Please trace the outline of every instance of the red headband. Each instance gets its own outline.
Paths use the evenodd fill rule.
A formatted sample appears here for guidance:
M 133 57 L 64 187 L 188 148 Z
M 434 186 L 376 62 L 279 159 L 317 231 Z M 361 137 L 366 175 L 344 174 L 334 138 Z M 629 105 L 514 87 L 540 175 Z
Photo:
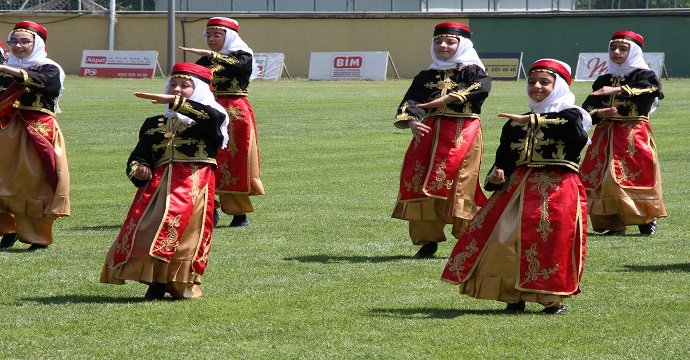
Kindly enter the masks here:
M 193 76 L 209 84 L 212 79 L 212 74 L 211 70 L 203 66 L 192 63 L 186 62 L 179 62 L 174 65 L 172 69 L 172 76 L 179 75 L 184 75 Z
M 537 70 L 548 70 L 553 72 L 557 74 L 566 81 L 567 84 L 570 85 L 572 80 L 571 75 L 567 68 L 557 61 L 550 59 L 541 59 L 534 62 L 530 68 L 530 73 Z
M 641 35 L 629 30 L 622 30 L 615 32 L 612 36 L 611 40 L 622 39 L 630 40 L 631 41 L 635 42 L 638 46 L 642 47 L 644 44 L 644 39 Z
M 455 22 L 444 22 L 436 25 L 434 31 L 434 37 L 444 35 L 459 36 L 467 38 L 470 38 L 470 30 L 469 26 L 461 23 Z
M 210 19 L 207 23 L 207 28 L 210 27 L 220 27 L 230 29 L 236 32 L 239 32 L 239 25 L 235 22 L 230 19 L 226 18 L 219 17 L 215 17 Z
M 23 30 L 27 30 L 36 34 L 38 34 L 45 42 L 47 39 L 47 30 L 42 26 L 34 22 L 28 21 L 21 21 L 15 25 L 13 31 Z

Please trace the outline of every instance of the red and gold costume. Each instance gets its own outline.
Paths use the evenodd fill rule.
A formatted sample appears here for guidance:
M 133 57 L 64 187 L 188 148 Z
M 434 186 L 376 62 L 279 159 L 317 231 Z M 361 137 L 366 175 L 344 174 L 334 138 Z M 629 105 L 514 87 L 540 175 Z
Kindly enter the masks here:
M 216 172 L 216 189 L 222 211 L 232 215 L 240 215 L 255 211 L 249 196 L 265 194 L 260 177 L 260 159 L 259 155 L 256 120 L 251 106 L 247 98 L 249 85 L 253 70 L 253 53 L 238 36 L 239 27 L 236 22 L 226 18 L 211 18 L 207 24 L 207 28 L 219 28 L 226 31 L 226 46 L 219 52 L 214 52 L 211 57 L 202 57 L 196 63 L 210 69 L 213 74 L 212 86 L 216 101 L 224 107 L 231 119 L 228 126 L 229 142 L 227 148 L 219 151 L 217 159 L 218 165 Z
M 447 224 L 453 224 L 452 234 L 458 237 L 485 198 L 479 184 L 479 171 L 483 150 L 480 120 L 481 107 L 491 88 L 491 78 L 485 73 L 477 57 L 477 63 L 450 64 L 451 68 L 431 68 L 420 72 L 414 79 L 398 109 L 394 124 L 397 128 L 409 128 L 412 121 L 419 121 L 431 128 L 431 132 L 418 139 L 413 137 L 404 158 L 400 177 L 399 194 L 392 217 L 409 221 L 409 232 L 413 244 L 422 245 L 446 241 L 443 228 Z M 469 29 L 465 25 L 454 23 L 442 23 L 435 28 L 434 36 L 455 36 L 476 55 L 469 39 Z M 426 110 L 415 106 L 447 95 L 453 97 L 454 101 L 440 108 Z
M 0 72 L 0 157 L 0 235 L 15 232 L 21 242 L 42 246 L 53 244 L 52 226 L 55 219 L 70 215 L 70 201 L 69 196 L 70 182 L 64 137 L 55 117 L 58 108 L 57 104 L 65 74 L 58 64 L 47 58 L 45 51 L 46 29 L 36 23 L 25 21 L 17 24 L 12 32 L 28 32 L 34 35 L 34 49 L 29 58 L 18 59 L 10 52 L 8 65 L 18 69 L 22 76 L 16 77 L 4 72 Z
M 594 231 L 624 231 L 627 225 L 644 225 L 666 216 L 662 195 L 661 180 L 656 145 L 649 121 L 649 116 L 654 109 L 658 100 L 663 98 L 661 84 L 653 71 L 643 68 L 636 68 L 624 75 L 605 74 L 596 79 L 592 86 L 593 91 L 605 87 L 621 87 L 621 93 L 613 95 L 589 95 L 582 106 L 590 112 L 596 127 L 592 137 L 592 142 L 585 155 L 580 171 L 583 183 L 587 191 L 590 217 Z M 609 118 L 603 118 L 597 115 L 597 109 L 616 107 L 618 114 Z M 634 47 L 642 45 L 627 38 L 615 35 L 626 32 L 616 32 L 612 41 L 626 41 Z M 631 50 L 628 61 L 635 55 Z
M 193 120 L 190 124 L 182 122 L 177 117 L 157 116 L 146 119 L 139 132 L 139 140 L 127 162 L 126 172 L 133 184 L 139 188 L 118 236 L 108 253 L 101 274 L 101 283 L 123 284 L 126 279 L 149 284 L 159 283 L 166 284 L 166 291 L 177 298 L 196 297 L 201 295 L 198 285 L 208 263 L 213 225 L 216 156 L 224 138 L 221 129 L 226 115 L 218 109 L 177 95 L 169 110 Z M 146 182 L 133 177 L 134 171 L 142 166 L 152 169 L 153 177 Z M 181 72 L 175 69 L 182 63 L 178 63 L 172 73 Z
M 580 154 L 587 142 L 587 133 L 583 125 L 583 112 L 573 107 L 554 112 L 540 113 L 529 112 L 529 122 L 524 125 L 512 120 L 507 121 L 503 128 L 493 170 L 500 169 L 504 171 L 506 182 L 502 184 L 487 183 L 484 188 L 494 192 L 487 202 L 477 213 L 455 246 L 441 276 L 444 281 L 459 285 L 460 293 L 481 299 L 497 300 L 509 303 L 537 302 L 548 307 L 561 307 L 563 298 L 579 293 L 579 286 L 584 266 L 586 242 L 586 195 L 577 173 Z M 553 64 L 554 60 L 548 59 L 548 64 Z

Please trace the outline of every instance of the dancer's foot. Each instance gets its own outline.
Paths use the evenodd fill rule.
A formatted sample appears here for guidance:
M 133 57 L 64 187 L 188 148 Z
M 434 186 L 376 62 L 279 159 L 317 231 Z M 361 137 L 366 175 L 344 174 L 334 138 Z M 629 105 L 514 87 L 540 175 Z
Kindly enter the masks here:
M 638 225 L 638 228 L 640 232 L 640 234 L 645 235 L 651 236 L 655 235 L 656 231 L 657 222 L 658 221 L 654 220 L 653 221 L 647 224 L 642 225 Z
M 165 284 L 161 283 L 154 283 L 149 286 L 144 296 L 145 299 L 150 301 L 153 300 L 163 300 L 165 295 Z
M 249 225 L 249 222 L 246 214 L 241 214 L 243 215 L 234 215 L 232 220 L 230 224 L 228 225 L 231 227 L 243 227 Z
M 17 239 L 17 234 L 15 233 L 8 233 L 3 235 L 1 240 L 0 241 L 0 248 L 9 248 L 13 246 L 16 243 Z
M 435 242 L 434 242 L 423 245 L 413 257 L 413 258 L 418 259 L 432 258 L 436 252 L 438 248 L 438 244 Z

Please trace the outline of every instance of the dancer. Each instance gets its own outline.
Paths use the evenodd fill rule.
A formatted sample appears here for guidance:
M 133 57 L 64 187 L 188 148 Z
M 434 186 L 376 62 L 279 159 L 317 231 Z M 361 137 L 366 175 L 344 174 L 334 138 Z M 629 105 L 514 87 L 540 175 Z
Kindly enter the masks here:
M 662 198 L 662 188 L 655 140 L 650 126 L 650 115 L 655 111 L 659 100 L 664 97 L 659 79 L 644 61 L 641 47 L 644 43 L 643 37 L 635 32 L 624 30 L 614 33 L 609 43 L 609 56 L 607 73 L 597 78 L 592 86 L 593 92 L 586 98 L 583 107 L 589 111 L 596 126 L 592 139 L 592 145 L 588 148 L 580 170 L 583 183 L 587 191 L 591 223 L 594 231 L 603 232 L 607 235 L 624 235 L 627 225 L 638 225 L 640 234 L 652 236 L 657 232 L 657 218 L 667 217 Z
M 459 285 L 460 293 L 481 299 L 497 300 L 508 303 L 506 311 L 525 311 L 525 302 L 536 302 L 543 305 L 545 314 L 562 314 L 567 310 L 563 300 L 580 292 L 579 286 L 584 266 L 586 239 L 586 195 L 577 172 L 581 152 L 587 142 L 587 129 L 591 123 L 591 118 L 585 110 L 574 105 L 576 99 L 569 88 L 571 81 L 570 67 L 565 63 L 551 59 L 541 59 L 532 64 L 529 71 L 527 90 L 530 112 L 523 115 L 501 113 L 497 116 L 509 119 L 503 127 L 495 163 L 490 172 L 485 189 L 494 192 L 486 204 L 475 216 L 453 250 L 442 274 L 442 280 Z
M 264 189 L 260 177 L 260 161 L 258 145 L 256 120 L 251 106 L 247 98 L 250 81 L 254 78 L 257 71 L 252 49 L 239 37 L 239 26 L 236 20 L 222 17 L 214 17 L 209 20 L 204 35 L 209 49 L 200 49 L 183 47 L 179 49 L 202 56 L 196 63 L 211 69 L 213 73 L 213 91 L 217 101 L 226 108 L 231 120 L 228 130 L 230 141 L 227 148 L 219 151 L 217 159 L 216 183 L 220 209 L 225 213 L 234 216 L 229 226 L 234 227 L 246 226 L 250 223 L 246 214 L 255 211 L 249 196 L 264 195 Z M 216 221 L 219 217 L 217 212 Z
M 199 285 L 209 260 L 213 222 L 216 156 L 218 149 L 227 144 L 226 126 L 229 119 L 222 106 L 215 101 L 210 90 L 211 74 L 206 67 L 184 62 L 175 64 L 165 87 L 165 94 L 133 93 L 137 98 L 150 99 L 152 103 L 166 105 L 165 114 L 146 118 L 140 130 L 138 143 L 127 161 L 126 172 L 133 184 L 139 188 L 118 236 L 107 254 L 100 278 L 101 283 L 123 284 L 126 279 L 150 285 L 144 297 L 149 300 L 160 300 L 169 292 L 174 299 L 201 297 Z
M 30 245 L 29 250 L 44 249 L 53 243 L 52 227 L 56 218 L 70 216 L 69 188 L 70 184 L 65 141 L 55 117 L 59 110 L 58 102 L 64 83 L 65 75 L 60 65 L 47 57 L 46 49 L 47 29 L 32 21 L 23 21 L 16 24 L 8 36 L 9 58 L 6 65 L 0 65 L 0 88 L 5 89 L 0 96 L 0 233 L 2 237 L 0 248 L 11 248 L 17 240 Z
M 420 72 L 414 79 L 398 109 L 394 124 L 398 128 L 411 128 L 413 138 L 405 155 L 401 171 L 399 193 L 392 217 L 408 221 L 409 234 L 413 244 L 421 246 L 413 258 L 431 258 L 437 250 L 438 243 L 446 240 L 444 230 L 445 224 L 452 224 L 452 236 L 459 237 L 476 211 L 485 199 L 479 184 L 480 163 L 483 151 L 480 119 L 481 107 L 491 88 L 491 79 L 486 73 L 470 39 L 470 28 L 462 23 L 445 22 L 435 26 L 430 49 L 433 62 L 429 68 Z M 454 101 L 447 104 L 438 100 L 450 98 Z

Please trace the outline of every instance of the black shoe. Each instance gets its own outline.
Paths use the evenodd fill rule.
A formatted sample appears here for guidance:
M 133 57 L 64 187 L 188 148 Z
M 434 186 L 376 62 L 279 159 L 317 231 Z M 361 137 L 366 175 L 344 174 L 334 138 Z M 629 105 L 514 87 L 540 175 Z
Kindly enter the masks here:
M 149 286 L 144 296 L 145 300 L 163 300 L 165 295 L 165 284 L 161 283 L 154 283 Z
M 2 236 L 2 240 L 0 240 L 0 248 L 9 248 L 13 246 L 16 242 L 18 238 L 16 233 L 7 233 Z
M 433 256 L 436 252 L 438 248 L 438 244 L 435 242 L 434 242 L 423 245 L 413 257 L 413 258 L 417 259 L 432 258 Z
M 548 307 L 544 308 L 541 312 L 542 314 L 551 315 L 561 315 L 567 312 L 567 305 L 563 305 L 559 307 Z
M 48 246 L 49 245 L 33 244 L 28 248 L 28 251 L 34 251 L 47 248 Z
M 234 215 L 232 220 L 230 224 L 228 225 L 231 227 L 243 227 L 249 225 L 249 222 L 247 217 L 245 213 L 241 215 Z
M 217 210 L 219 209 L 214 209 L 213 224 L 214 227 L 216 227 L 219 221 L 221 216 L 219 211 Z
M 645 235 L 651 236 L 655 235 L 656 231 L 656 227 L 657 223 L 655 219 L 653 221 L 647 224 L 642 225 L 638 225 L 638 228 L 640 232 L 640 234 Z
M 602 235 L 609 236 L 621 236 L 625 235 L 625 230 L 610 230 L 606 232 Z
M 505 309 L 506 312 L 522 312 L 524 311 L 526 306 L 524 301 L 520 301 L 516 303 L 508 303 Z

